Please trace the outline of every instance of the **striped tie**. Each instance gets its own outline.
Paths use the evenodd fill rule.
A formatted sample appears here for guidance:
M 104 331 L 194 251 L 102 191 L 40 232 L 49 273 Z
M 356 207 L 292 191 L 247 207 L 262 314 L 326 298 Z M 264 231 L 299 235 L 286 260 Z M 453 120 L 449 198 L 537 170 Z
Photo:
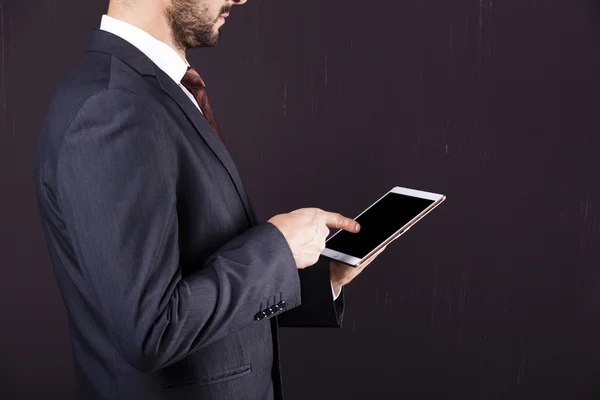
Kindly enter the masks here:
M 205 88 L 205 84 L 195 69 L 189 67 L 181 82 L 184 87 L 194 96 L 204 115 L 208 121 L 224 143 L 225 143 L 223 136 L 212 111 Z

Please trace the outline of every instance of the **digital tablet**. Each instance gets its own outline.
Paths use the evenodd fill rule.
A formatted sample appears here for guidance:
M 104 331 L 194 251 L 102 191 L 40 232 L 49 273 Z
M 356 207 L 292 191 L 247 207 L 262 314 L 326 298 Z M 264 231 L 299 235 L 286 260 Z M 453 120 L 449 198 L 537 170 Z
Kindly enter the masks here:
M 406 232 L 417 222 L 445 200 L 445 195 L 432 193 L 400 187 L 394 187 L 354 219 L 360 224 L 361 230 L 357 233 L 340 230 L 326 241 L 326 248 L 321 254 L 326 257 L 349 265 L 357 268 L 379 250 Z

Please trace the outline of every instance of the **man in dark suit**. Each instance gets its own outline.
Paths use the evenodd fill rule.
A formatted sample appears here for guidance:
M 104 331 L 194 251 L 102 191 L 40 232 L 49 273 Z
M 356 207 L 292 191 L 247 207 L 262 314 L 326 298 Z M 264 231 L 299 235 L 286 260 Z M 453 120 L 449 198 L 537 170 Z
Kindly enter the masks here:
M 75 365 L 78 399 L 229 399 L 282 399 L 277 333 L 278 326 L 340 326 L 343 312 L 343 287 L 362 271 L 320 258 L 330 227 L 355 231 L 354 220 L 313 207 L 275 216 L 264 223 L 257 221 L 239 175 L 225 145 L 200 75 L 186 63 L 185 53 L 188 48 L 213 46 L 218 42 L 219 30 L 233 5 L 244 4 L 246 0 L 112 0 L 99 30 L 93 33 L 87 53 L 59 89 L 51 105 L 40 136 L 36 156 L 36 193 L 50 256 L 67 311 Z

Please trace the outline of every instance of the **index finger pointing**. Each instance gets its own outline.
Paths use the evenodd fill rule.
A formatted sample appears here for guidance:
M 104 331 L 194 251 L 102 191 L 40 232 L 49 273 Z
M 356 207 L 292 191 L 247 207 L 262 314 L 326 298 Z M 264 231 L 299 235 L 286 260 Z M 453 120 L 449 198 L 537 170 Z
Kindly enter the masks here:
M 352 219 L 345 217 L 338 213 L 334 213 L 325 211 L 323 215 L 324 221 L 328 227 L 333 228 L 342 229 L 351 232 L 357 232 L 360 230 L 360 226 L 357 222 Z

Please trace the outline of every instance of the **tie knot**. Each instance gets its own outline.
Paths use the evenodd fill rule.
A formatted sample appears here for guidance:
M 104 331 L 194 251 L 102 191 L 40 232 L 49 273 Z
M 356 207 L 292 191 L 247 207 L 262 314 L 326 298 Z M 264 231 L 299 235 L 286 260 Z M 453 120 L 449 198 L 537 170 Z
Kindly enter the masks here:
M 182 79 L 182 85 L 190 90 L 192 88 L 195 89 L 205 88 L 205 83 L 195 69 L 189 67 L 187 71 Z

